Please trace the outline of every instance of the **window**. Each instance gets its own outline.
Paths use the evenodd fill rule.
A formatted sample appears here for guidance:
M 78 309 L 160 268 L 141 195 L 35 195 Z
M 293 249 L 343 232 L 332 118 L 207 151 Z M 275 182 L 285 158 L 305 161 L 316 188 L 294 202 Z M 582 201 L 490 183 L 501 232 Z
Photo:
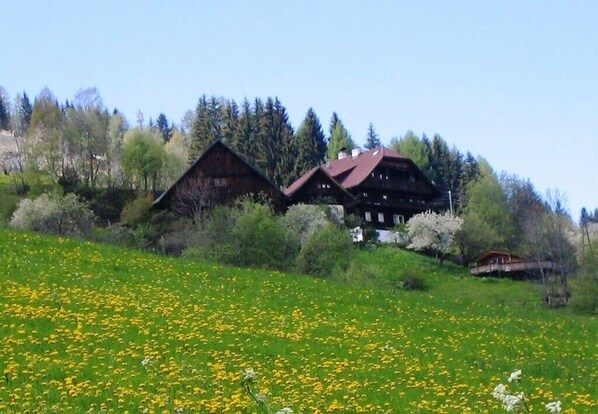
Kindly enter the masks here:
M 403 215 L 395 214 L 393 216 L 393 222 L 395 225 L 404 224 L 405 222 L 404 217 Z
M 383 223 L 384 221 L 384 214 L 382 213 L 378 213 L 378 221 L 379 223 Z
M 363 192 L 363 197 L 368 197 L 368 193 L 367 192 Z
M 383 200 L 387 200 L 388 198 L 386 194 L 383 195 Z
M 227 178 L 214 178 L 214 186 L 217 187 L 224 187 L 228 185 L 228 181 Z
M 370 222 L 372 221 L 371 212 L 367 211 L 364 213 L 365 221 Z

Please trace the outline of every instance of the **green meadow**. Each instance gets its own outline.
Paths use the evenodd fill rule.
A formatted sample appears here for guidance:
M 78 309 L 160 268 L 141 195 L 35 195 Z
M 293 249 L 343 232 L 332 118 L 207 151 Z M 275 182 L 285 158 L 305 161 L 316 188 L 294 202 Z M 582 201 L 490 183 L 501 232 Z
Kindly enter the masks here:
M 561 400 L 564 413 L 593 413 L 598 411 L 598 319 L 571 314 L 567 309 L 546 309 L 538 286 L 527 282 L 470 278 L 464 269 L 447 263 L 441 267 L 433 259 L 392 248 L 359 249 L 352 261 L 350 278 L 321 279 L 300 275 L 223 266 L 162 257 L 137 251 L 55 237 L 0 229 L 0 413 L 195 413 L 253 413 L 255 408 L 240 386 L 244 371 L 250 367 L 257 373 L 257 391 L 267 395 L 273 412 L 285 406 L 297 413 L 498 413 L 503 411 L 491 391 L 517 368 L 523 372 L 521 383 L 508 385 L 511 389 L 525 392 L 533 412 L 545 412 L 544 403 Z M 402 280 L 415 277 L 423 279 L 428 289 L 409 292 L 400 288 Z

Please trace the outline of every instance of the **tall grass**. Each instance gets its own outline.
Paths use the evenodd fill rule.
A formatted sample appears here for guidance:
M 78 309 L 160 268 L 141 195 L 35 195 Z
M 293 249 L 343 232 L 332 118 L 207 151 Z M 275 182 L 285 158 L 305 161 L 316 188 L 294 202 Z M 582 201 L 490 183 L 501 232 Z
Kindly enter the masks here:
M 517 367 L 525 372 L 523 387 L 530 391 L 532 406 L 557 397 L 568 412 L 589 413 L 598 410 L 598 365 L 596 361 L 598 320 L 572 315 L 566 311 L 544 309 L 533 284 L 500 280 L 489 282 L 470 278 L 457 266 L 440 267 L 432 260 L 390 248 L 358 252 L 355 265 L 369 268 L 375 279 L 369 286 L 283 273 L 242 269 L 161 257 L 125 249 L 0 229 L 0 373 L 0 412 L 171 412 L 250 413 L 254 409 L 239 385 L 246 367 L 257 371 L 261 392 L 269 395 L 273 407 L 291 406 L 298 413 L 351 412 L 490 413 L 502 411 L 491 395 L 493 387 Z M 409 292 L 393 287 L 399 279 L 414 272 L 426 281 L 429 290 Z

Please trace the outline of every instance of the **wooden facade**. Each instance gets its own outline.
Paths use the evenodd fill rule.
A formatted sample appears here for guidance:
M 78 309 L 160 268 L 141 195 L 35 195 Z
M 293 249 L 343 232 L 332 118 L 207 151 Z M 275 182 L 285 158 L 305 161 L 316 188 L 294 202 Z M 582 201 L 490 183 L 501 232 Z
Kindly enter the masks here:
M 316 168 L 300 178 L 284 191 L 294 203 L 300 202 L 309 203 L 316 199 L 332 195 L 343 205 L 347 213 L 357 215 L 378 229 L 388 229 L 405 222 L 414 215 L 429 210 L 440 210 L 446 207 L 441 200 L 441 194 L 412 161 L 395 151 L 382 147 L 363 152 L 354 149 L 351 155 L 345 155 L 334 161 Z
M 193 209 L 210 208 L 216 205 L 232 205 L 239 197 L 249 195 L 269 197 L 276 211 L 283 211 L 286 207 L 286 195 L 262 174 L 222 142 L 216 141 L 206 150 L 172 186 L 158 197 L 153 204 L 155 208 L 172 210 L 180 213 Z M 180 207 L 190 205 L 192 206 L 187 209 Z M 190 210 L 187 214 L 194 214 Z
M 470 267 L 469 271 L 471 275 L 482 276 L 505 276 L 517 278 L 522 278 L 528 273 L 534 273 L 542 274 L 544 271 L 556 269 L 556 264 L 551 261 L 527 261 L 518 256 L 505 252 L 493 251 L 489 251 L 477 259 Z

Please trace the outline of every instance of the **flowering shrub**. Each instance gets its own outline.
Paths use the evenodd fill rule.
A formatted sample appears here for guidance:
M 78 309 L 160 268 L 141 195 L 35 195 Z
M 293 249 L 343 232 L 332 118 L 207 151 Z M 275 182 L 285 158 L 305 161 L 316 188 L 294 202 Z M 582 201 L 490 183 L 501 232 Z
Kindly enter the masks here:
M 407 229 L 408 235 L 411 241 L 407 248 L 417 250 L 430 250 L 435 253 L 441 263 L 453 244 L 454 236 L 461 227 L 463 220 L 448 212 L 440 214 L 430 211 L 414 215 L 407 223 Z
M 13 214 L 10 224 L 11 227 L 36 231 L 77 237 L 89 232 L 92 229 L 95 218 L 92 212 L 85 203 L 78 200 L 77 196 L 71 193 L 63 196 L 51 195 L 43 194 L 34 200 L 24 199 L 20 203 L 18 208 Z

